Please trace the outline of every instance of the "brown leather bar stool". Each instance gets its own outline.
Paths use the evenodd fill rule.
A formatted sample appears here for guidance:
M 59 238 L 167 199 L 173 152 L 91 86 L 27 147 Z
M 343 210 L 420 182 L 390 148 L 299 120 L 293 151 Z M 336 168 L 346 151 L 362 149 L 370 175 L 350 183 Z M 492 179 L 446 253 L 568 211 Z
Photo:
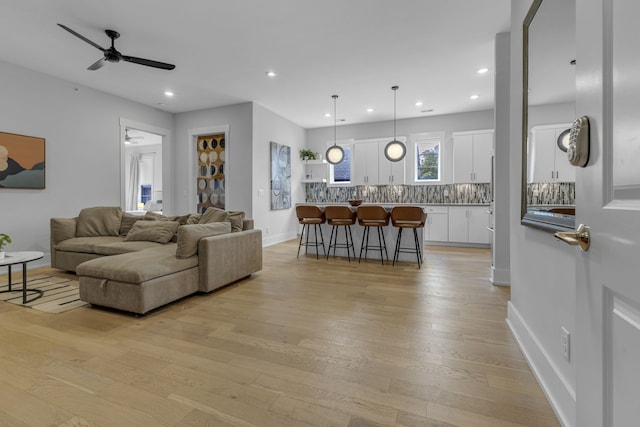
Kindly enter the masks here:
M 416 253 L 419 269 L 423 260 L 421 243 L 418 237 L 417 230 L 424 227 L 426 221 L 427 215 L 421 207 L 413 206 L 395 206 L 391 212 L 391 217 L 392 225 L 398 228 L 398 232 L 394 254 L 393 264 L 394 266 L 400 252 L 407 253 Z M 401 247 L 402 230 L 406 228 L 413 229 L 414 241 L 415 248 Z
M 389 261 L 385 238 L 384 235 L 384 230 L 381 228 L 389 225 L 389 212 L 381 206 L 360 206 L 357 210 L 357 216 L 359 225 L 364 226 L 362 241 L 359 259 L 359 263 L 362 258 L 362 252 L 365 251 L 365 260 L 366 260 L 368 250 L 380 251 L 381 261 L 384 266 L 384 254 Z M 369 235 L 371 226 L 377 228 L 378 238 L 378 245 L 369 245 Z
M 323 253 L 326 256 L 326 252 L 320 224 L 325 223 L 325 214 L 319 207 L 310 205 L 301 205 L 296 207 L 296 213 L 299 223 L 303 225 L 299 244 L 297 258 L 299 254 L 301 246 L 305 246 L 305 253 L 308 253 L 308 247 L 312 246 L 316 248 L 316 254 L 319 259 L 319 252 L 318 247 L 322 245 Z M 315 241 L 309 242 L 309 226 L 314 226 Z M 303 244 L 303 239 L 305 236 L 305 229 L 306 231 L 306 238 Z M 318 241 L 318 232 L 319 232 L 321 241 Z
M 334 257 L 336 252 L 336 248 L 346 248 L 348 260 L 350 263 L 350 254 L 349 249 L 353 250 L 353 256 L 355 260 L 355 249 L 351 229 L 351 225 L 355 224 L 356 218 L 355 212 L 350 208 L 346 206 L 326 206 L 324 210 L 327 224 L 332 226 L 330 241 L 326 256 L 328 260 L 332 246 L 334 249 Z M 344 227 L 345 243 L 338 243 L 338 227 Z

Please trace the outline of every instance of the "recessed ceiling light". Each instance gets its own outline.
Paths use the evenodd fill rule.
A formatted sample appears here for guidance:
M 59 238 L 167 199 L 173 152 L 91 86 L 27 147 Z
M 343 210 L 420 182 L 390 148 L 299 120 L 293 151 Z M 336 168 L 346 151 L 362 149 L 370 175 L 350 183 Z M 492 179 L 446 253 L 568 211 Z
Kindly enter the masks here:
M 324 117 L 328 118 L 332 116 L 331 115 L 330 113 L 324 113 Z
M 470 96 L 470 99 L 474 100 L 479 98 L 479 95 L 475 94 L 474 94 Z
M 369 113 L 373 112 L 375 110 L 372 108 L 368 108 L 365 110 Z
M 267 77 L 272 78 L 273 78 L 277 76 L 277 73 L 273 71 L 268 71 L 265 73 Z
M 478 75 L 479 74 L 483 74 L 488 72 L 489 71 L 488 68 L 481 68 L 477 70 Z
M 423 102 L 421 101 L 417 101 L 415 104 L 415 106 L 419 107 L 423 105 Z
M 174 95 L 175 94 L 171 91 L 166 91 L 164 92 L 165 96 L 169 97 L 173 97 Z

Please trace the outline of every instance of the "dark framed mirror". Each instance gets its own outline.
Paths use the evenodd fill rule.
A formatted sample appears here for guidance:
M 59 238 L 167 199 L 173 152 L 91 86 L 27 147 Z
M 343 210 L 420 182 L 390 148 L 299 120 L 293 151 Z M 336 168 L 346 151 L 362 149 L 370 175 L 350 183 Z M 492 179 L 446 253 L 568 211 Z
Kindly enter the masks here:
M 575 0 L 534 0 L 523 23 L 523 82 L 522 153 L 521 224 L 552 231 L 565 231 L 575 229 L 575 170 L 567 160 L 565 136 L 575 116 Z

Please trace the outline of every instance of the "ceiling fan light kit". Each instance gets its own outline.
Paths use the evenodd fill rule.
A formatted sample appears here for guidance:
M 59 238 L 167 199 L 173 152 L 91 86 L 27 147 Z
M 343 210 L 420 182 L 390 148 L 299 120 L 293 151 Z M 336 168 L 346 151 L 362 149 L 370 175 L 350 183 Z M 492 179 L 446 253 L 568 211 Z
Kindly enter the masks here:
M 106 61 L 116 63 L 122 61 L 134 63 L 160 69 L 169 70 L 173 70 L 175 65 L 157 61 L 136 57 L 124 55 L 117 50 L 114 45 L 115 40 L 120 37 L 120 34 L 116 31 L 108 29 L 104 31 L 111 40 L 111 46 L 106 49 L 66 26 L 61 24 L 56 24 L 73 35 L 103 52 L 104 57 L 95 62 L 88 67 L 88 70 L 94 71 L 102 68 Z

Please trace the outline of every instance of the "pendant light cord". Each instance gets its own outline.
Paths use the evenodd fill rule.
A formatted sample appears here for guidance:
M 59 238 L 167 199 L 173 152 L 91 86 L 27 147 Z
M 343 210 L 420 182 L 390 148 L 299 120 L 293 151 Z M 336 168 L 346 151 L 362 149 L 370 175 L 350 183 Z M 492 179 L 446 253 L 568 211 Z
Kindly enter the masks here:
M 394 142 L 396 139 L 396 113 L 397 109 L 396 105 L 397 93 L 398 86 L 393 86 L 392 89 L 394 92 L 394 138 L 393 136 Z
M 336 108 L 336 104 L 338 96 L 339 95 L 333 95 L 332 97 L 334 100 L 334 146 L 338 145 L 337 144 L 337 125 Z

